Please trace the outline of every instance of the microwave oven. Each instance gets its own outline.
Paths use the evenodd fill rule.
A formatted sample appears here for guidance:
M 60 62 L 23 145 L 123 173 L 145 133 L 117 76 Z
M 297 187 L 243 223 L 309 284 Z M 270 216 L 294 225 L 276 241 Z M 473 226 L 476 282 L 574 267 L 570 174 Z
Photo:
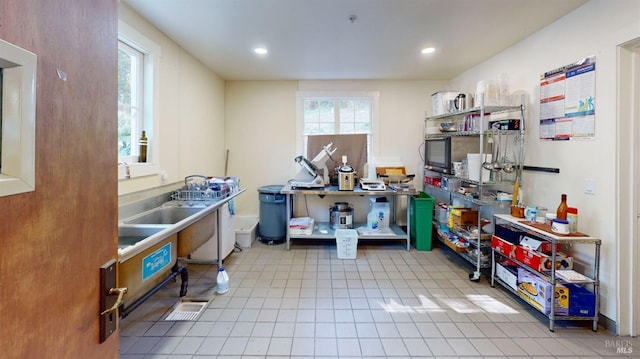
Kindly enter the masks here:
M 450 137 L 442 137 L 425 139 L 425 169 L 431 171 L 447 174 L 453 174 L 453 162 L 460 162 L 467 158 L 467 153 L 479 153 L 479 136 L 452 136 Z

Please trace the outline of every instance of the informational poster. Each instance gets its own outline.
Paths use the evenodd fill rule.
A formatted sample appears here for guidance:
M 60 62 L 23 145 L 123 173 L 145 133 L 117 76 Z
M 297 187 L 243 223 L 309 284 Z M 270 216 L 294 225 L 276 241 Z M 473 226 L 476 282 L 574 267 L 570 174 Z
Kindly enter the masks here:
M 595 135 L 595 71 L 596 67 L 595 56 L 590 56 L 574 63 L 552 70 L 541 75 L 540 84 L 540 139 L 547 140 L 593 139 Z

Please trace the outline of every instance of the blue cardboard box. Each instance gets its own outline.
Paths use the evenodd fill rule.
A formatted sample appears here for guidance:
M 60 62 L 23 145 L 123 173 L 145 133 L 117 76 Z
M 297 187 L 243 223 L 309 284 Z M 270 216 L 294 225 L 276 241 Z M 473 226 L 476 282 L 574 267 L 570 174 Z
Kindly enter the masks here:
M 497 224 L 495 227 L 495 232 L 494 234 L 504 240 L 514 244 L 519 244 L 521 238 L 526 232 L 523 231 L 515 227 L 508 224 Z
M 595 310 L 595 303 L 596 301 L 595 294 L 591 292 L 587 289 L 579 285 L 570 283 L 564 285 L 569 288 L 569 315 L 574 316 L 580 316 L 593 317 L 596 315 Z

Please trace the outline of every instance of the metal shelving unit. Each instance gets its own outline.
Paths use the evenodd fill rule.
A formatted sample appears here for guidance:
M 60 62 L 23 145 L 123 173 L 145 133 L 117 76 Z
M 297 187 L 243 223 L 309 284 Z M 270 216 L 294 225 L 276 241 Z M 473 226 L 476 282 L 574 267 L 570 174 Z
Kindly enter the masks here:
M 474 265 L 478 265 L 478 261 L 481 269 L 485 269 L 490 268 L 491 265 L 489 261 L 490 257 L 486 254 L 483 258 L 482 254 L 479 262 L 478 259 L 477 254 L 473 253 L 473 250 L 470 252 L 466 250 L 460 250 L 450 241 L 446 238 L 446 234 L 438 230 L 435 234 L 437 239 L 442 243 L 450 248 L 455 252 L 461 257 L 470 263 Z M 481 240 L 479 243 L 482 253 L 486 253 L 491 246 L 490 240 Z M 468 241 L 473 247 L 477 249 L 477 239 L 475 244 L 473 241 L 474 238 L 465 237 Z M 458 235 L 465 236 L 465 234 L 461 234 L 460 232 L 456 232 Z
M 451 204 L 455 199 L 467 203 L 474 208 L 478 208 L 478 233 L 482 228 L 482 217 L 480 209 L 484 207 L 491 208 L 491 214 L 497 212 L 508 212 L 510 202 L 501 202 L 490 196 L 497 191 L 512 193 L 516 181 L 520 181 L 522 177 L 524 150 L 524 103 L 522 98 L 522 104 L 518 106 L 485 106 L 481 99 L 480 106 L 464 110 L 426 118 L 424 122 L 424 140 L 460 136 L 474 136 L 479 138 L 479 148 L 480 158 L 486 158 L 486 149 L 484 148 L 485 136 L 506 136 L 508 141 L 509 136 L 518 136 L 518 160 L 515 166 L 515 178 L 503 180 L 500 171 L 491 174 L 489 178 L 483 178 L 483 167 L 479 169 L 478 181 L 467 178 L 450 175 L 442 174 L 443 177 L 459 180 L 465 184 L 477 186 L 477 197 L 471 197 L 465 194 L 446 190 L 425 184 L 425 190 L 431 194 L 437 191 L 444 191 Z M 443 122 L 454 122 L 459 123 L 471 115 L 479 116 L 479 130 L 433 133 L 428 133 L 429 124 L 439 124 Z M 497 114 L 518 111 L 520 123 L 519 130 L 488 129 L 488 115 Z M 471 281 L 479 281 L 482 269 L 490 268 L 492 264 L 482 260 L 483 255 L 477 255 L 456 251 L 461 256 L 476 266 L 475 270 L 468 275 Z M 477 236 L 476 240 L 469 241 L 473 246 L 484 253 L 489 257 L 490 246 L 482 245 L 481 236 Z M 438 235 L 438 239 L 450 247 L 447 240 Z M 429 171 L 429 167 L 425 163 L 425 171 Z
M 355 187 L 353 191 L 339 191 L 337 186 L 332 186 L 314 189 L 296 189 L 287 184 L 282 188 L 281 193 L 286 195 L 287 231 L 286 237 L 287 249 L 290 250 L 291 240 L 296 239 L 300 240 L 309 239 L 335 239 L 335 232 L 329 222 L 316 222 L 312 233 L 308 235 L 302 234 L 291 235 L 289 229 L 289 222 L 294 211 L 294 196 L 316 195 L 321 197 L 328 196 L 346 197 L 351 196 L 388 196 L 392 197 L 391 206 L 391 219 L 389 227 L 392 233 L 366 235 L 368 234 L 359 234 L 358 239 L 379 240 L 397 240 L 404 241 L 406 246 L 406 250 L 410 251 L 410 205 L 406 206 L 406 216 L 407 228 L 405 232 L 395 224 L 396 220 L 396 216 L 397 196 L 403 196 L 407 197 L 407 204 L 410 202 L 408 196 L 416 194 L 412 191 L 398 191 L 389 189 L 383 190 L 363 190 L 359 187 Z M 366 223 L 354 223 L 354 228 L 366 227 Z M 324 231 L 320 233 L 320 228 Z
M 587 280 L 564 280 L 556 276 L 556 268 L 552 265 L 548 273 L 539 271 L 530 267 L 514 258 L 507 256 L 496 250 L 492 250 L 492 264 L 491 285 L 497 282 L 502 286 L 519 297 L 524 301 L 530 304 L 524 297 L 496 276 L 496 255 L 510 260 L 552 285 L 551 293 L 555 293 L 556 284 L 564 284 L 568 283 L 592 286 L 595 297 L 595 312 L 594 316 L 586 316 L 556 315 L 555 310 L 555 301 L 551 299 L 549 315 L 533 305 L 531 305 L 549 318 L 549 330 L 554 332 L 555 321 L 560 320 L 579 320 L 583 321 L 587 320 L 592 321 L 592 330 L 597 331 L 599 309 L 600 305 L 599 294 L 599 270 L 600 250 L 601 240 L 590 236 L 564 236 L 554 234 L 527 224 L 520 218 L 513 217 L 509 215 L 499 214 L 494 216 L 494 223 L 503 222 L 515 227 L 537 238 L 550 242 L 552 245 L 551 263 L 556 263 L 557 244 L 572 244 L 581 243 L 594 245 L 594 262 L 592 270 L 590 274 L 586 275 Z

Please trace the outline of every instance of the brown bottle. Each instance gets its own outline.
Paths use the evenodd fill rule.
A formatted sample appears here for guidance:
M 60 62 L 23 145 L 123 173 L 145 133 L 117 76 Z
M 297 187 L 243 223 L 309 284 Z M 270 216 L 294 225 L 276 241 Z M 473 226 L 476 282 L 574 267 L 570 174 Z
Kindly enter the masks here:
M 147 148 L 148 140 L 146 136 L 146 132 L 142 130 L 142 134 L 139 143 L 140 147 L 139 156 L 139 162 L 143 163 L 148 161 L 147 160 Z
M 566 201 L 567 195 L 562 193 L 561 198 L 561 202 L 558 207 L 557 210 L 556 215 L 556 219 L 560 219 L 565 220 L 567 219 L 567 212 L 568 206 Z

